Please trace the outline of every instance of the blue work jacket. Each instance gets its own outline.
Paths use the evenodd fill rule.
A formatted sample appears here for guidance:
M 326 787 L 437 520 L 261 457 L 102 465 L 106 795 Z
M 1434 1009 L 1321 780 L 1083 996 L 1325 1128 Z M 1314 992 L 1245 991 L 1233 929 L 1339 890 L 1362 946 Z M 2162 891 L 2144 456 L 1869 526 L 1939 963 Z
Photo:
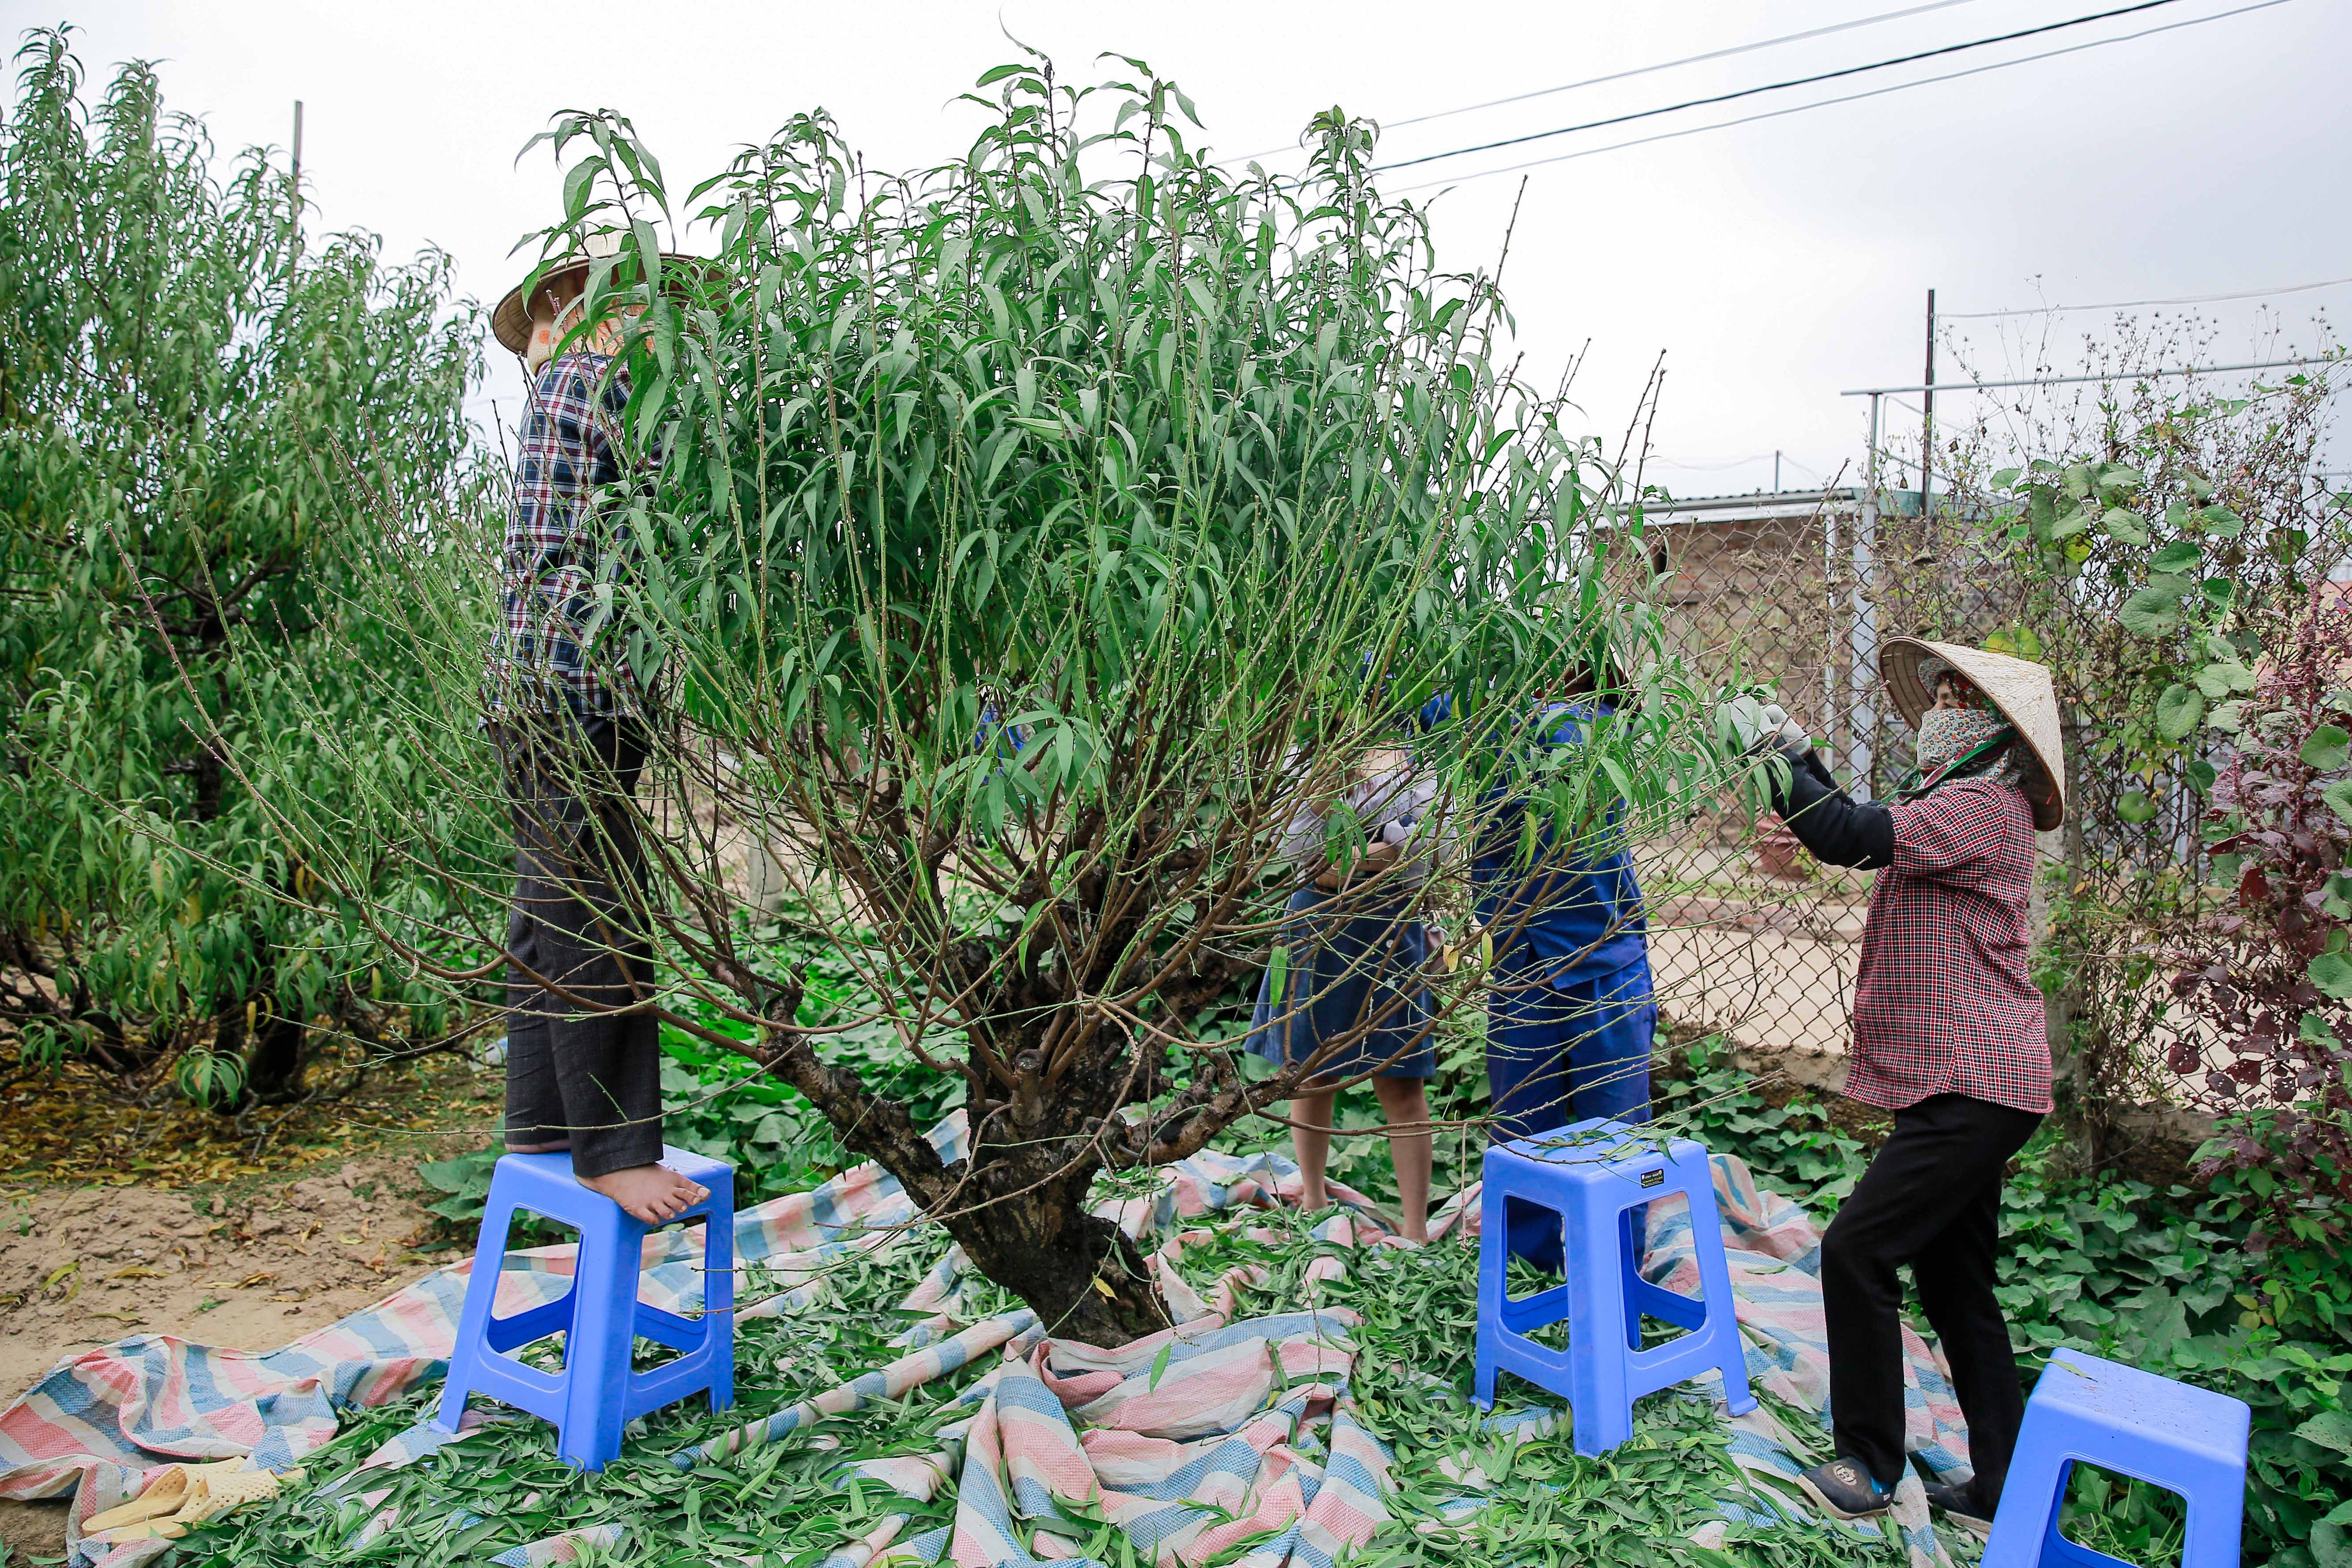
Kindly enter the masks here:
M 1556 986 L 1597 979 L 1646 958 L 1646 930 L 1642 897 L 1629 852 L 1624 847 L 1597 860 L 1554 849 L 1549 825 L 1539 830 L 1536 859 L 1525 865 L 1518 858 L 1526 805 L 1520 799 L 1507 799 L 1494 806 L 1474 848 L 1473 873 L 1477 917 L 1497 940 L 1493 962 L 1502 970 L 1546 967 Z M 1580 744 L 1583 724 L 1611 710 L 1585 704 L 1557 703 L 1547 706 L 1535 722 L 1538 729 L 1552 724 L 1538 742 L 1549 747 Z

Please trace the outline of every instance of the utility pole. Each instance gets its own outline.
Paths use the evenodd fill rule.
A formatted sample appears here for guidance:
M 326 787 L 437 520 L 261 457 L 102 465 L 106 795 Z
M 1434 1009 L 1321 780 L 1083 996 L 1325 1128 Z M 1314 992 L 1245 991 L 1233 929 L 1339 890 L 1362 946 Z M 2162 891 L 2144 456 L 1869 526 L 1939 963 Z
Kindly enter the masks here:
M 290 185 L 293 228 L 299 250 L 302 201 L 300 183 L 303 129 L 303 100 L 295 100 L 294 105 L 289 182 Z
M 1921 475 L 1920 496 L 1921 515 L 1924 520 L 1929 513 L 1929 498 L 1932 485 L 1933 425 L 1936 339 L 1936 290 L 1931 287 L 1927 293 L 1927 322 L 1923 409 L 1923 440 L 1920 464 Z
M 1781 452 L 1777 448 L 1774 454 L 1774 470 L 1773 493 L 1780 493 L 1781 489 Z

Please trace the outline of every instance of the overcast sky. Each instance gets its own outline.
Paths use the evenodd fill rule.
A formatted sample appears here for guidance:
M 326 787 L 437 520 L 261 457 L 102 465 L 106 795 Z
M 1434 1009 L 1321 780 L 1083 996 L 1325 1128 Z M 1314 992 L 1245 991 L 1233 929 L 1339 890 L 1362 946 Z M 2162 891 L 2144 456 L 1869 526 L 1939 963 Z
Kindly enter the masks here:
M 1653 475 L 1691 496 L 1769 486 L 1776 447 L 1790 489 L 1860 458 L 1864 406 L 1841 390 L 1920 380 L 1927 289 L 1947 312 L 2219 293 L 2352 277 L 2352 113 L 2340 77 L 2352 50 L 2352 8 L 2338 0 L 2287 0 L 2241 16 L 1956 79 L 1531 170 L 1507 279 L 1528 364 L 1546 379 L 1590 343 L 1576 391 L 1594 430 L 1620 431 L 1658 353 L 1668 365 Z M 431 242 L 453 253 L 462 289 L 489 303 L 527 269 L 510 247 L 556 212 L 556 170 L 544 148 L 517 164 L 517 151 L 560 108 L 613 105 L 634 117 L 680 191 L 802 108 L 826 107 L 877 166 L 910 166 L 950 156 L 969 141 L 973 110 L 950 102 L 985 68 L 1013 57 L 1000 27 L 1054 55 L 1065 78 L 1087 76 L 1102 50 L 1143 56 L 1196 100 L 1215 147 L 1241 153 L 1286 144 L 1320 107 L 1392 121 L 1905 8 L 1922 0 L 1559 0 L 1550 5 L 1297 0 L 872 5 L 410 0 L 395 6 L 169 0 L 0 0 L 12 32 L 71 15 L 94 76 L 131 56 L 160 60 L 168 104 L 204 115 L 224 146 L 289 141 L 293 100 L 306 100 L 305 179 L 320 222 L 377 231 L 395 257 Z M 1964 0 L 1899 20 L 1390 131 L 1383 156 L 1406 158 L 1864 63 L 2115 8 L 2130 0 Z M 1834 97 L 2239 9 L 2248 0 L 2176 0 L 2137 15 L 1850 79 L 1400 172 L 1391 188 Z M 1957 322 L 1962 352 L 1986 378 L 2078 368 L 2092 314 Z M 2315 342 L 2314 315 L 2352 305 L 2352 286 L 2209 308 L 2216 361 L 2274 357 Z M 1435 199 L 1442 263 L 1492 263 L 1518 184 L 1518 175 L 1470 180 Z M 521 381 L 502 364 L 477 412 L 511 417 Z

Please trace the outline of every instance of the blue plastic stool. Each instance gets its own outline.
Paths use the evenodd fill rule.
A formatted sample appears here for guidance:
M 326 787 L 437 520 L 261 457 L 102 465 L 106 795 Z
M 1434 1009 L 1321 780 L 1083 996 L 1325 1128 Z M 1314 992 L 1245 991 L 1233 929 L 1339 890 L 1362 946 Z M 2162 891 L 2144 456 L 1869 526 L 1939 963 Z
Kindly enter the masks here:
M 495 1168 L 445 1391 L 434 1426 L 456 1432 L 470 1393 L 480 1392 L 538 1415 L 558 1426 L 560 1455 L 586 1470 L 600 1470 L 618 1454 L 625 1424 L 646 1412 L 707 1389 L 712 1411 L 731 1405 L 733 1377 L 733 1171 L 725 1163 L 665 1145 L 662 1163 L 709 1189 L 709 1197 L 681 1216 L 705 1218 L 703 1315 L 693 1320 L 642 1303 L 637 1298 L 646 1226 L 607 1197 L 578 1184 L 569 1152 L 503 1155 Z M 520 1209 L 572 1226 L 579 1234 L 572 1289 L 561 1300 L 503 1319 L 492 1313 L 512 1216 Z M 560 1330 L 565 1332 L 563 1367 L 551 1374 L 504 1353 Z M 633 1339 L 638 1335 L 680 1350 L 679 1357 L 643 1373 L 631 1370 Z
M 1648 1138 L 1624 1123 L 1594 1118 L 1555 1131 L 1491 1147 L 1485 1152 L 1475 1397 L 1481 1407 L 1492 1407 L 1497 1373 L 1507 1370 L 1570 1401 L 1576 1452 L 1597 1456 L 1631 1438 L 1633 1400 L 1711 1370 L 1720 1371 L 1730 1414 L 1755 1409 L 1736 1322 L 1706 1150 L 1693 1141 Z M 1703 1295 L 1695 1300 L 1643 1279 L 1631 1210 L 1678 1194 L 1687 1200 Z M 1507 1296 L 1508 1205 L 1513 1199 L 1558 1214 L 1564 1226 L 1565 1283 L 1516 1301 Z M 1645 1313 L 1690 1331 L 1667 1344 L 1639 1350 L 1641 1319 Z M 1565 1318 L 1570 1341 L 1565 1352 L 1537 1344 L 1525 1335 Z
M 2178 1492 L 2188 1503 L 2182 1568 L 2238 1568 L 2250 1426 L 2250 1407 L 2240 1400 L 2072 1350 L 2055 1351 L 2029 1399 L 2018 1442 L 1982 1560 L 1982 1568 L 2129 1568 L 2134 1565 L 2072 1542 L 2060 1532 L 2059 1517 L 2074 1462 L 2085 1462 Z

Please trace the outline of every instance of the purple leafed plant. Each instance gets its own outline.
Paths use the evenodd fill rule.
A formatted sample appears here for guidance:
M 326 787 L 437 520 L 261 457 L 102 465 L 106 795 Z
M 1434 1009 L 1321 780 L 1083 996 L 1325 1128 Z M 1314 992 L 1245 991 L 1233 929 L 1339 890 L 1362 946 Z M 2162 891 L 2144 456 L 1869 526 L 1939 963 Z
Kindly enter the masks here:
M 2175 994 L 2219 1034 L 2223 1060 L 2209 1064 L 2203 1085 L 2223 1115 L 2221 1132 L 2205 1149 L 2204 1173 L 2250 1198 L 2259 1213 L 2252 1244 L 2331 1241 L 2342 1233 L 2352 1195 L 2352 605 L 2336 584 L 2315 589 L 2286 635 L 2257 668 L 2255 687 L 2239 712 L 2236 743 L 2212 779 L 2205 821 L 2208 847 L 2231 889 L 2226 905 L 2202 922 L 2176 959 Z M 2200 1067 L 2198 1042 L 2185 1038 L 2173 1047 L 2171 1067 L 2185 1075 Z

